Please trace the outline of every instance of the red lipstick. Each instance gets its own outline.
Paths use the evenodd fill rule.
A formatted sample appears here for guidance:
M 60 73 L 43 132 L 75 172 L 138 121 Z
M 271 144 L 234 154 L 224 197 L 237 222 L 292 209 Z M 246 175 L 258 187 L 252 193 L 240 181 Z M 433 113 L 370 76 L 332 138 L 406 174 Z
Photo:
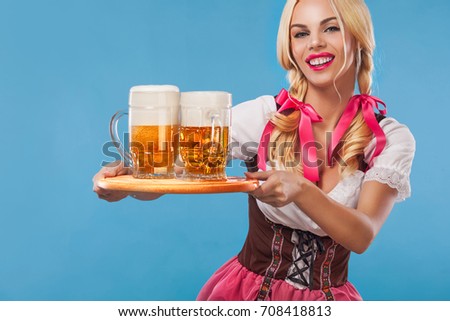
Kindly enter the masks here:
M 305 60 L 305 61 L 312 70 L 316 71 L 320 71 L 325 69 L 332 64 L 333 61 L 335 56 L 333 54 L 326 52 L 321 52 L 323 53 L 313 54 L 309 55 Z M 323 63 L 321 64 L 319 63 L 321 58 L 322 60 L 323 58 Z M 311 64 L 311 61 L 313 61 L 313 64 Z

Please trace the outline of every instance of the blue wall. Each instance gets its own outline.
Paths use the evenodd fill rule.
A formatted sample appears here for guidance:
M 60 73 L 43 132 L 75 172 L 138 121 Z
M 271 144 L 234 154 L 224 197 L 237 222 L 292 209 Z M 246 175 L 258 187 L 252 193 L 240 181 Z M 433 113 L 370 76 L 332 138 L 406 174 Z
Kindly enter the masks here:
M 236 103 L 264 94 L 274 94 L 286 84 L 284 71 L 277 65 L 275 50 L 276 33 L 283 0 L 128 0 L 90 0 L 62 1 L 0 0 L 0 104 L 1 108 L 0 235 L 0 300 L 193 300 L 204 282 L 225 261 L 240 250 L 247 230 L 246 194 L 169 195 L 150 203 L 128 199 L 112 204 L 99 200 L 92 191 L 92 178 L 103 160 L 102 145 L 108 141 L 108 119 L 116 110 L 126 108 L 129 88 L 133 85 L 171 83 L 183 90 L 225 90 L 231 92 Z M 447 235 L 450 228 L 447 144 L 450 84 L 448 80 L 450 48 L 447 23 L 450 5 L 446 0 L 425 2 L 416 0 L 367 0 L 375 24 L 377 41 L 375 91 L 388 105 L 390 114 L 409 126 L 417 139 L 417 152 L 412 175 L 413 198 L 396 206 L 380 234 L 366 254 L 352 256 L 350 278 L 366 300 L 449 300 L 450 242 Z M 243 169 L 235 161 L 228 174 L 241 176 Z

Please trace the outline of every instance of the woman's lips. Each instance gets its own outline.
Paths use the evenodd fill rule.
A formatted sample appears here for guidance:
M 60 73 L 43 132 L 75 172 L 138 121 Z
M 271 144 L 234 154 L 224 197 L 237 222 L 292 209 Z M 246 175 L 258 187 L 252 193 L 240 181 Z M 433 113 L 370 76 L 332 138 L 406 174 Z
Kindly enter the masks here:
M 308 56 L 305 61 L 312 70 L 317 71 L 323 70 L 330 66 L 334 60 L 334 56 L 330 53 L 320 53 L 318 54 L 313 54 Z

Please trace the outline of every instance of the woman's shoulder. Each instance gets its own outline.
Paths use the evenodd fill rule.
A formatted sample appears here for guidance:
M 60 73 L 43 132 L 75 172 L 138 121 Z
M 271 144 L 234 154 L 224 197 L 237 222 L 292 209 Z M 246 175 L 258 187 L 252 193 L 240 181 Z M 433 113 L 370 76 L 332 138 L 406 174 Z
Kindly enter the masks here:
M 415 146 L 415 140 L 413 135 L 408 126 L 400 122 L 396 119 L 392 117 L 384 117 L 379 121 L 379 125 L 383 132 L 386 139 L 386 144 L 384 150 L 385 151 L 389 145 L 390 146 L 400 144 L 404 144 L 408 145 Z M 379 142 L 378 143 L 377 138 L 374 134 L 371 140 L 364 150 L 365 157 L 366 159 L 370 158 Z
M 379 123 L 379 124 L 386 136 L 398 135 L 402 135 L 410 139 L 414 139 L 413 135 L 407 125 L 400 122 L 396 119 L 392 117 L 384 117 Z
M 385 117 L 378 123 L 383 131 L 386 138 L 386 147 L 388 147 L 399 144 L 405 147 L 415 148 L 415 140 L 413 135 L 411 131 L 407 125 L 400 122 L 396 119 L 392 117 Z M 375 136 L 366 148 L 366 154 L 370 152 L 374 149 L 377 142 Z
M 258 110 L 260 110 L 264 112 L 267 112 L 276 111 L 276 105 L 275 101 L 274 96 L 268 95 L 263 95 L 256 98 L 242 102 L 236 105 L 232 108 L 232 112 L 234 113 L 239 112 L 244 112 L 250 110 L 254 112 Z
M 249 126 L 258 128 L 261 127 L 261 132 L 263 127 L 268 122 L 272 113 L 276 112 L 276 105 L 275 101 L 274 96 L 265 95 L 238 104 L 232 108 L 232 112 L 233 126 L 237 126 L 236 129 L 242 127 L 242 130 L 247 131 Z
M 253 147 L 252 151 L 255 154 L 264 128 L 270 118 L 271 114 L 276 111 L 276 106 L 274 96 L 265 95 L 238 104 L 232 108 L 232 140 L 241 144 L 251 144 Z M 235 154 L 234 158 L 242 158 L 241 154 Z
M 382 163 L 396 162 L 401 159 L 412 159 L 414 156 L 416 143 L 413 135 L 408 126 L 400 122 L 396 119 L 392 117 L 386 117 L 380 121 L 379 124 L 384 133 L 386 140 L 384 148 L 379 156 L 375 158 L 375 165 L 379 165 L 382 166 Z M 375 151 L 377 144 L 379 144 L 378 138 L 374 135 L 372 139 L 366 147 L 364 153 L 364 160 L 368 163 Z M 388 167 L 388 164 L 384 165 Z
M 401 201 L 410 196 L 411 191 L 409 177 L 415 153 L 415 139 L 408 126 L 391 117 L 386 117 L 379 123 L 386 137 L 386 143 L 384 148 L 378 156 L 373 159 L 373 163 L 365 175 L 365 181 L 373 180 L 387 184 L 391 187 L 398 189 L 397 201 Z M 377 142 L 375 136 L 366 148 L 365 153 L 365 162 L 369 163 L 374 152 Z

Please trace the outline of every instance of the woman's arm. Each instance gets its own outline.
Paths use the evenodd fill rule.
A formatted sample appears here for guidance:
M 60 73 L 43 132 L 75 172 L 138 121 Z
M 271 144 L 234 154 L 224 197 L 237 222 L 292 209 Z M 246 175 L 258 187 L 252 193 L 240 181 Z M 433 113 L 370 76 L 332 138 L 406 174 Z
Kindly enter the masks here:
M 247 173 L 248 177 L 266 181 L 260 187 L 251 194 L 261 201 L 276 207 L 280 207 L 293 202 L 318 225 L 326 233 L 337 242 L 346 248 L 357 253 L 363 253 L 369 246 L 378 233 L 393 207 L 397 194 L 397 190 L 386 185 L 375 181 L 365 182 L 362 187 L 357 209 L 347 207 L 333 200 L 315 185 L 301 176 L 283 171 L 267 171 L 269 172 Z
M 299 194 L 294 201 L 299 208 L 321 227 L 323 231 L 343 246 L 352 251 L 358 253 L 363 253 L 369 246 L 377 235 L 392 209 L 397 195 L 397 190 L 392 188 L 387 185 L 374 181 L 370 181 L 363 184 L 356 209 L 347 207 L 333 200 L 313 184 L 308 184 L 304 194 Z

